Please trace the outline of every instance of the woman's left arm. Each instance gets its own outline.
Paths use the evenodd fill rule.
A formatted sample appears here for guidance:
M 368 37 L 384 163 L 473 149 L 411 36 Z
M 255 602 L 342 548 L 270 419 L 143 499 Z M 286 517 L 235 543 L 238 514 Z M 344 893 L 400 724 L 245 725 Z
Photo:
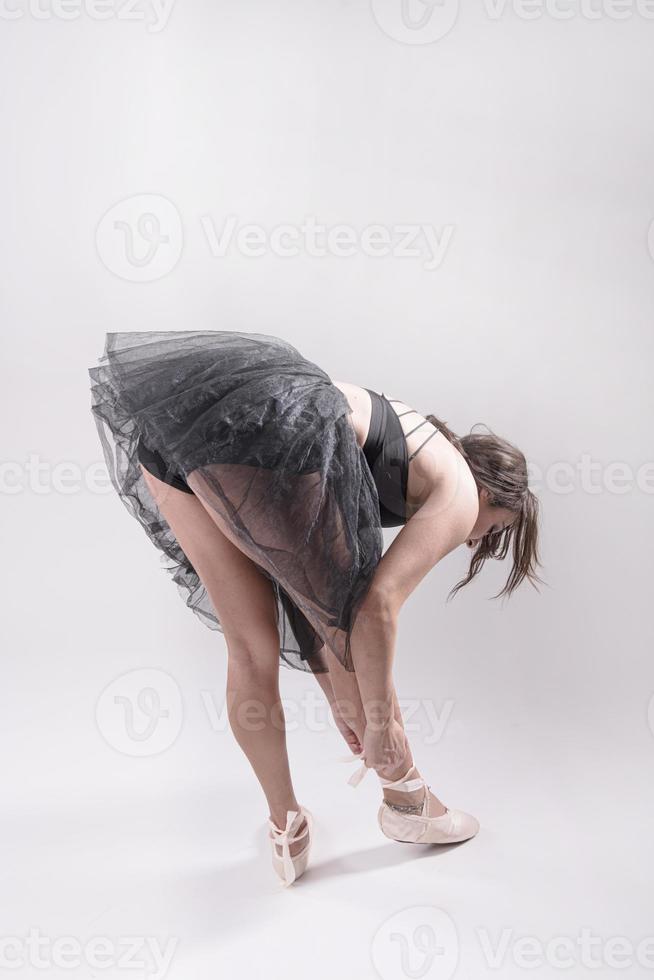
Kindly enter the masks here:
M 475 485 L 455 472 L 435 483 L 434 488 L 418 511 L 409 519 L 380 560 L 368 592 L 356 619 L 353 632 L 352 655 L 367 720 L 382 728 L 393 719 L 393 698 L 392 669 L 399 611 L 410 594 L 439 560 L 465 541 L 475 523 L 478 513 L 478 498 Z
M 377 600 L 381 599 L 395 617 L 406 600 L 430 570 L 444 557 L 466 540 L 477 518 L 479 503 L 468 494 L 457 494 L 454 499 L 447 499 L 444 493 L 435 489 L 416 513 L 409 519 L 380 560 L 371 588 L 376 595 Z

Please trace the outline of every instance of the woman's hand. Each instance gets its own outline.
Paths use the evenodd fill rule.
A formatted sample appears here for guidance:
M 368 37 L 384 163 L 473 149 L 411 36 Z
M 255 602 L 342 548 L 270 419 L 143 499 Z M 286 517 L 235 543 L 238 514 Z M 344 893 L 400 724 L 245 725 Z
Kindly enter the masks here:
M 327 671 L 320 671 L 314 675 L 329 703 L 336 726 L 354 754 L 359 754 L 361 750 L 360 740 L 356 732 L 363 732 L 365 725 L 365 714 L 362 707 L 356 678 L 353 674 L 346 672 L 339 664 L 339 671 L 332 663 Z M 338 689 L 340 701 L 336 699 L 335 685 Z
M 384 776 L 384 770 L 395 771 L 410 757 L 410 750 L 403 726 L 393 717 L 383 725 L 366 725 L 363 741 L 364 760 L 367 766 L 375 769 L 380 775 Z
M 338 702 L 334 700 L 330 704 L 334 720 L 338 729 L 347 743 L 349 747 L 354 754 L 360 754 L 362 747 L 358 737 L 355 732 L 350 726 L 339 709 Z

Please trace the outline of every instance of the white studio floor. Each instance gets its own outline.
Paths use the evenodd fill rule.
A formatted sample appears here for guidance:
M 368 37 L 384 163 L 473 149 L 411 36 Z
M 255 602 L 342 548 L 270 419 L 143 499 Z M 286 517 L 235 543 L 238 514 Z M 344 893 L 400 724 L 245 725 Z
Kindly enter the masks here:
M 5 959 L 22 958 L 13 976 L 138 977 L 201 980 L 218 977 L 405 978 L 557 977 L 651 976 L 654 945 L 642 942 L 653 933 L 651 818 L 654 790 L 641 773 L 651 771 L 652 745 L 645 718 L 603 711 L 601 735 L 589 709 L 583 722 L 553 721 L 551 704 L 535 700 L 518 711 L 467 712 L 457 704 L 438 744 L 413 738 L 415 755 L 433 789 L 447 801 L 477 814 L 483 826 L 478 839 L 447 848 L 397 844 L 384 838 L 375 824 L 380 791 L 372 771 L 356 790 L 346 783 L 355 766 L 336 761 L 349 750 L 333 728 L 295 720 L 288 741 L 298 796 L 315 814 L 316 830 L 311 869 L 295 887 L 283 890 L 272 871 L 265 835 L 265 801 L 221 713 L 223 663 L 202 655 L 197 662 L 168 650 L 157 667 L 119 683 L 152 687 L 161 698 L 161 743 L 129 745 L 110 717 L 116 686 L 100 694 L 98 678 L 118 676 L 95 658 L 59 674 L 55 666 L 23 679 L 30 696 L 9 705 L 3 721 L 13 735 L 3 781 L 3 937 L 13 937 Z M 311 677 L 284 671 L 281 690 L 291 705 L 320 693 Z M 144 731 L 135 713 L 133 731 Z M 622 727 L 620 748 L 613 736 Z

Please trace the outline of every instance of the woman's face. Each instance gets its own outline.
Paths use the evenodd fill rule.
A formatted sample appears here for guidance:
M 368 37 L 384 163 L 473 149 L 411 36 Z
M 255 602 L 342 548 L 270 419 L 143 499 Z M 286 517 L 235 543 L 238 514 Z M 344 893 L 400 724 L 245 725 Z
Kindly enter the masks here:
M 476 547 L 480 539 L 489 532 L 501 530 L 517 518 L 517 513 L 508 509 L 491 506 L 488 502 L 489 493 L 483 487 L 479 495 L 479 512 L 477 521 L 466 541 L 467 546 L 471 548 Z

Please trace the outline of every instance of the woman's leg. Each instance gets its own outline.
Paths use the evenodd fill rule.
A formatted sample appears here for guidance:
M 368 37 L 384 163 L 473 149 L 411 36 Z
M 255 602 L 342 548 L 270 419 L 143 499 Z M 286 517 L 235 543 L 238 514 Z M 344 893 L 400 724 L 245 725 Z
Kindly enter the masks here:
M 265 703 L 273 705 L 265 714 L 276 721 L 275 730 L 282 735 L 283 765 L 278 777 L 276 766 L 271 784 L 269 764 L 262 755 L 258 732 L 243 731 L 243 720 L 231 716 L 240 713 L 232 708 L 229 717 L 236 738 L 250 760 L 268 800 L 272 818 L 279 827 L 284 826 L 286 809 L 298 809 L 290 778 L 278 684 L 279 642 L 271 584 L 260 572 L 255 562 L 244 553 L 241 544 L 229 525 L 206 500 L 206 482 L 196 472 L 187 475 L 187 484 L 195 494 L 185 494 L 160 482 L 143 469 L 146 478 L 158 485 L 159 496 L 164 498 L 158 505 L 208 591 L 224 630 L 229 653 L 228 670 L 228 711 L 233 698 L 236 704 L 246 704 L 256 697 L 248 683 L 255 675 L 255 660 L 260 671 L 267 662 L 269 670 L 261 682 L 268 693 Z M 355 672 L 346 670 L 329 651 L 327 657 L 337 708 L 362 744 L 365 728 L 365 715 Z M 192 519 L 203 512 L 194 534 L 173 525 L 180 520 L 176 514 L 167 515 L 169 496 L 174 501 L 173 510 L 189 503 L 193 504 Z M 263 594 L 263 602 L 256 601 L 264 613 L 263 622 L 265 636 L 257 640 L 262 625 L 259 618 L 251 631 L 250 582 L 252 574 L 259 588 L 252 593 Z M 384 795 L 390 802 L 419 803 L 423 794 L 420 790 L 410 794 L 384 789 Z M 385 778 L 394 779 L 403 775 L 414 762 L 410 751 L 397 770 L 384 772 Z M 225 560 L 219 558 L 218 541 L 212 544 L 208 529 L 212 525 L 220 533 Z M 445 806 L 430 792 L 430 813 L 435 816 L 445 812 Z M 236 597 L 232 596 L 241 568 L 251 573 L 243 578 Z M 236 574 L 220 572 L 224 561 L 234 561 Z M 394 714 L 399 723 L 403 723 L 397 695 L 394 689 Z M 187 519 L 189 511 L 184 507 L 181 523 Z M 292 854 L 302 848 L 305 842 L 300 840 Z M 267 657 L 261 657 L 258 650 L 267 650 Z M 275 757 L 278 751 L 274 739 L 272 743 Z M 295 803 L 287 803 L 290 793 Z M 199 556 L 194 560 L 196 548 Z
M 271 818 L 282 830 L 286 823 L 286 811 L 299 809 L 292 783 L 287 752 L 284 714 L 279 692 L 279 636 L 276 624 L 276 609 L 272 585 L 255 564 L 220 529 L 216 520 L 196 495 L 183 492 L 162 482 L 141 467 L 150 491 L 159 509 L 207 590 L 223 629 L 228 652 L 227 687 L 227 708 L 231 728 L 238 743 L 246 755 L 260 783 L 268 803 Z M 297 853 L 306 846 L 306 837 L 291 845 L 291 854 Z M 297 829 L 304 829 L 304 818 Z

